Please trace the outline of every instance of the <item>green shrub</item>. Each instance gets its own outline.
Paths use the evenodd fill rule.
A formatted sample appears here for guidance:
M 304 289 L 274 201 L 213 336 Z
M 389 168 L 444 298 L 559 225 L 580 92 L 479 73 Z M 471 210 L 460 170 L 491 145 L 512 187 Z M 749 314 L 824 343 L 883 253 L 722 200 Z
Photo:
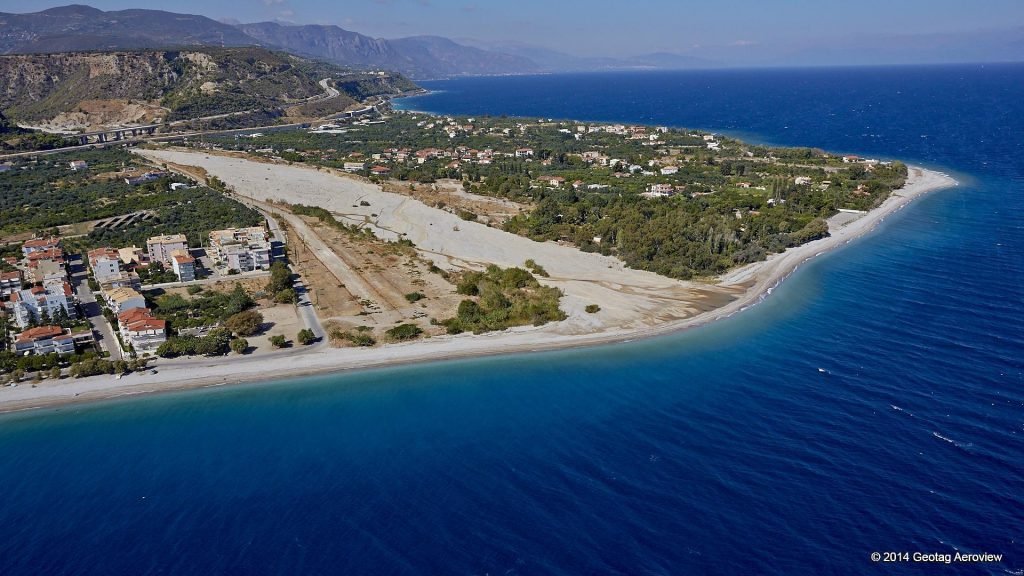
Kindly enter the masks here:
M 601 309 L 599 305 L 595 304 L 591 304 L 586 306 L 585 311 L 588 313 L 592 313 L 590 314 L 597 313 Z
M 316 339 L 315 335 L 312 330 L 308 329 L 303 329 L 298 332 L 296 340 L 303 345 L 308 345 L 313 343 Z
M 275 294 L 274 301 L 278 303 L 296 303 L 298 300 L 298 296 L 296 292 L 291 288 L 287 288 L 279 291 Z
M 248 349 L 249 345 L 248 341 L 244 338 L 236 338 L 230 341 L 230 349 L 237 354 L 244 354 L 247 349 Z
M 548 277 L 549 275 L 547 271 L 543 267 L 538 264 L 532 259 L 528 259 L 525 263 L 526 268 L 535 274 L 542 277 Z
M 393 341 L 405 341 L 414 339 L 420 336 L 424 332 L 418 325 L 406 323 L 397 326 L 386 331 L 386 335 Z

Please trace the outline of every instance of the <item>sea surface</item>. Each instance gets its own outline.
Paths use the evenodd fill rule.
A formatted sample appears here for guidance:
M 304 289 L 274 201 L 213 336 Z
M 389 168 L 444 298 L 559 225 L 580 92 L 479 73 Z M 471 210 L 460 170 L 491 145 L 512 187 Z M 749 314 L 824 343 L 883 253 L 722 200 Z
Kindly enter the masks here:
M 911 161 L 952 173 L 962 185 L 923 198 L 885 221 L 873 234 L 802 267 L 759 305 L 726 321 L 678 335 L 596 348 L 447 362 L 144 398 L 0 417 L 0 574 L 167 575 L 255 574 L 632 575 L 1024 574 L 1024 65 L 601 74 L 467 79 L 426 83 L 437 93 L 401 102 L 404 107 L 443 113 L 524 115 L 683 126 L 726 132 L 760 141 Z M 1002 562 L 984 564 L 875 563 L 872 552 L 958 552 L 1002 553 Z

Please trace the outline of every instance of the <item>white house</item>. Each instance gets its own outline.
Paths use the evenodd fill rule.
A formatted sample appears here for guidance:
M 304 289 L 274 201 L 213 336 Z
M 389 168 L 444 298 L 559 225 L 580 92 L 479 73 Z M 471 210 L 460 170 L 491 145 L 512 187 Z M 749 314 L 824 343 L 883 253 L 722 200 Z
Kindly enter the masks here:
M 5 297 L 21 289 L 23 275 L 20 270 L 15 270 L 13 271 L 0 273 L 0 296 Z
M 142 307 L 129 309 L 118 314 L 118 324 L 119 332 L 125 345 L 130 345 L 138 353 L 155 351 L 166 339 L 166 321 L 153 317 L 150 309 Z
M 272 243 L 268 239 L 266 231 L 261 227 L 252 227 L 248 228 L 236 228 L 213 231 L 209 234 L 210 248 L 216 258 L 230 269 L 242 271 L 250 271 L 258 269 L 268 269 L 273 259 Z
M 87 253 L 89 264 L 95 278 L 98 282 L 102 283 L 120 276 L 121 272 L 120 266 L 121 262 L 119 252 L 109 247 L 93 249 Z
M 23 256 L 27 257 L 34 253 L 51 251 L 60 248 L 61 239 L 59 237 L 49 236 L 51 237 L 34 238 L 23 243 L 22 248 Z
M 186 252 L 180 252 L 172 255 L 172 269 L 177 276 L 180 282 L 188 282 L 196 279 L 195 272 L 195 258 L 191 256 Z
M 42 286 L 36 286 L 29 289 L 16 291 L 10 294 L 7 306 L 13 314 L 16 324 L 20 327 L 26 327 L 34 320 L 38 321 L 45 315 L 53 319 L 61 309 L 71 318 L 77 318 L 77 313 L 74 303 L 74 293 L 69 282 L 53 282 Z
M 674 186 L 670 184 L 663 184 L 653 184 L 648 187 L 648 191 L 641 194 L 641 196 L 648 198 L 665 197 L 673 195 L 675 192 Z
M 75 352 L 74 337 L 59 326 L 47 325 L 24 330 L 15 337 L 14 344 L 14 352 L 19 355 L 56 353 L 61 354 L 70 354 Z

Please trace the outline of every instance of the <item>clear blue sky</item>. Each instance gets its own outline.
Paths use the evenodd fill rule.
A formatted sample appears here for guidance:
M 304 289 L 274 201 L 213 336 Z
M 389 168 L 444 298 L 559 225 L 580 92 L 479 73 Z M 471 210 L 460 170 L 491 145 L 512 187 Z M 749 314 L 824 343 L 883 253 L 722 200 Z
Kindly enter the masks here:
M 754 50 L 758 47 L 805 46 L 837 37 L 851 39 L 865 35 L 913 35 L 943 33 L 976 33 L 991 28 L 1024 30 L 1024 0 L 696 0 L 634 0 L 629 2 L 605 0 L 522 0 L 498 2 L 475 0 L 207 0 L 77 0 L 100 9 L 152 8 L 248 22 L 278 19 L 298 23 L 332 24 L 380 38 L 427 34 L 499 43 L 521 42 L 554 48 L 578 55 L 630 54 L 657 51 L 681 52 L 716 47 Z M 71 3 L 67 0 L 0 0 L 0 12 L 28 12 Z

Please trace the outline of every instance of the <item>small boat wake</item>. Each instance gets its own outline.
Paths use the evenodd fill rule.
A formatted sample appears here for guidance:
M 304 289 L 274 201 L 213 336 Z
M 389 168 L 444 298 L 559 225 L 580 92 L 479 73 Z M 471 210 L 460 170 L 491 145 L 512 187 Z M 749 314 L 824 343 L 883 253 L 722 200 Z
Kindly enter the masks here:
M 971 443 L 962 443 L 945 436 L 936 431 L 932 431 L 932 435 L 936 438 L 940 439 L 966 451 L 974 444 Z

